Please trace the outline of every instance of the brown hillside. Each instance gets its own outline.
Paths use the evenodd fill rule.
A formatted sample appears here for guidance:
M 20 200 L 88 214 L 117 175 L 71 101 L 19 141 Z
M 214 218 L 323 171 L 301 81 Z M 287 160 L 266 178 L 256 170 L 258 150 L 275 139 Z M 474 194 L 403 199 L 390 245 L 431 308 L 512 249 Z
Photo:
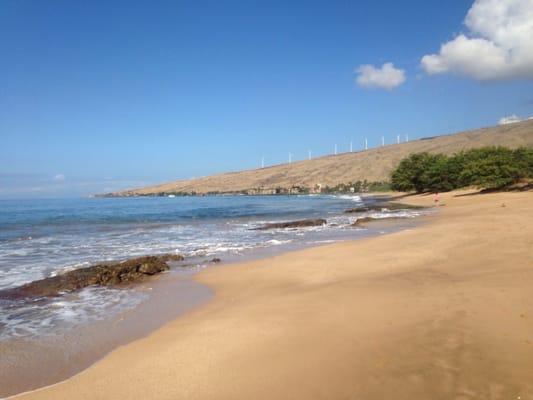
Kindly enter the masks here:
M 149 187 L 113 193 L 111 195 L 120 196 L 144 195 L 165 192 L 194 192 L 198 193 L 217 192 L 234 192 L 258 188 L 271 189 L 279 187 L 287 189 L 294 186 L 313 187 L 318 184 L 325 186 L 334 186 L 338 184 L 366 180 L 370 182 L 388 181 L 392 171 L 402 158 L 416 152 L 424 152 L 452 154 L 461 150 L 492 145 L 500 145 L 512 148 L 523 146 L 533 146 L 533 119 L 524 122 L 469 131 L 450 135 L 414 140 L 410 142 L 385 146 L 357 152 L 326 156 L 310 160 L 301 161 L 258 169 L 227 173 L 194 179 L 177 181 Z

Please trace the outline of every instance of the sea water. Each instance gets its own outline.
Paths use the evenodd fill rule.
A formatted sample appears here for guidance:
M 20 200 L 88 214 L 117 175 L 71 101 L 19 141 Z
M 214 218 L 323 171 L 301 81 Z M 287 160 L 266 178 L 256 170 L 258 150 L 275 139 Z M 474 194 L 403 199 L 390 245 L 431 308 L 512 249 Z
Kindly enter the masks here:
M 323 195 L 309 196 L 227 196 L 181 197 L 99 198 L 49 200 L 0 200 L 0 291 L 67 271 L 101 262 L 123 260 L 137 256 L 169 253 L 180 254 L 201 266 L 214 256 L 226 261 L 233 261 L 267 252 L 308 246 L 356 237 L 361 231 L 350 226 L 357 215 L 344 213 L 345 209 L 363 205 L 363 199 L 357 195 L 333 196 Z M 149 294 L 134 289 L 93 287 L 52 299 L 25 301 L 0 299 L 0 341 L 15 337 L 24 338 L 39 337 L 69 329 L 75 325 L 113 316 L 144 301 Z M 267 223 L 308 218 L 326 218 L 327 225 L 297 229 L 253 230 Z M 386 211 L 369 213 L 378 218 L 417 216 L 420 212 L 415 210 Z M 376 201 L 367 197 L 366 202 Z

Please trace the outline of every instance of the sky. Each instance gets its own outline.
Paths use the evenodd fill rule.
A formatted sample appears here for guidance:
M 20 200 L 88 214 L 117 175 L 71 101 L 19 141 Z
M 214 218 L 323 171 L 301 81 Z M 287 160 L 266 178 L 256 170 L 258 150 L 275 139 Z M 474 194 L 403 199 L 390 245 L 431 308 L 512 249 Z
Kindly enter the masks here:
M 235 1 L 3 0 L 0 4 L 0 198 L 51 197 L 76 197 L 186 178 L 257 167 L 287 162 L 289 152 L 294 160 L 333 153 L 336 144 L 339 152 L 361 149 L 366 137 L 371 148 L 408 134 L 410 140 L 507 122 L 533 116 L 533 0 L 375 1 Z

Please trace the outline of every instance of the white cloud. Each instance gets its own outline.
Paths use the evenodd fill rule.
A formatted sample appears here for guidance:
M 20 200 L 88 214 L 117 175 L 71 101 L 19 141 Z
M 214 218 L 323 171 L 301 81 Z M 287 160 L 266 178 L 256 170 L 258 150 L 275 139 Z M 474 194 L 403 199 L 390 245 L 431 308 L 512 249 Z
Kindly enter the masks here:
M 404 83 L 406 79 L 404 70 L 395 68 L 392 63 L 386 63 L 380 68 L 375 67 L 372 65 L 362 65 L 356 69 L 355 73 L 358 73 L 356 80 L 359 85 L 366 88 L 382 88 L 390 90 Z
M 509 116 L 503 117 L 501 118 L 498 123 L 500 125 L 504 125 L 519 122 L 523 120 L 519 117 L 516 115 L 514 114 Z
M 422 68 L 429 74 L 454 73 L 480 80 L 514 79 L 518 78 L 533 79 L 533 0 L 476 0 L 468 12 L 464 22 L 469 30 L 469 34 L 461 34 L 452 40 L 442 45 L 439 53 L 424 56 L 421 61 Z
M 520 118 L 520 117 L 514 114 L 512 114 L 512 115 L 504 117 L 501 118 L 498 123 L 499 125 L 503 125 L 515 123 L 527 120 L 533 120 L 533 117 L 524 118 Z
M 53 180 L 57 182 L 61 182 L 65 181 L 66 178 L 64 174 L 58 174 L 54 176 Z

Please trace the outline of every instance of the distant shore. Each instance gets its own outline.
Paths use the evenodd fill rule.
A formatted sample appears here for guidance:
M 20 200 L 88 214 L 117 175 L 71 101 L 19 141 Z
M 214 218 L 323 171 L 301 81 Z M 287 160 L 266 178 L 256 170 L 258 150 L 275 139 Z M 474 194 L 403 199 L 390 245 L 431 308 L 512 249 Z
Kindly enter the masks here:
M 139 188 L 132 188 L 105 194 L 105 196 L 116 197 L 167 195 L 184 195 L 237 194 L 262 195 L 312 193 L 329 193 L 328 189 L 339 192 L 343 190 L 342 186 L 354 187 L 355 192 L 367 192 L 386 190 L 391 179 L 391 173 L 402 160 L 411 154 L 420 152 L 439 153 L 450 155 L 465 150 L 487 146 L 501 146 L 512 148 L 533 146 L 533 119 L 513 124 L 489 127 L 447 135 L 432 136 L 406 142 L 391 144 L 335 154 L 326 154 L 318 157 L 269 166 L 222 173 L 196 178 L 185 179 Z
M 530 398 L 533 394 L 533 299 L 531 292 L 533 285 L 533 192 L 499 193 L 478 195 L 466 192 L 441 194 L 439 213 L 428 217 L 422 226 L 379 237 L 321 246 L 202 272 L 196 277 L 215 291 L 214 301 L 167 324 L 148 337 L 119 348 L 87 370 L 62 383 L 16 397 L 20 399 L 270 399 L 274 398 L 433 399 L 469 398 L 504 399 Z M 416 205 L 433 205 L 433 196 L 408 196 L 409 203 Z

